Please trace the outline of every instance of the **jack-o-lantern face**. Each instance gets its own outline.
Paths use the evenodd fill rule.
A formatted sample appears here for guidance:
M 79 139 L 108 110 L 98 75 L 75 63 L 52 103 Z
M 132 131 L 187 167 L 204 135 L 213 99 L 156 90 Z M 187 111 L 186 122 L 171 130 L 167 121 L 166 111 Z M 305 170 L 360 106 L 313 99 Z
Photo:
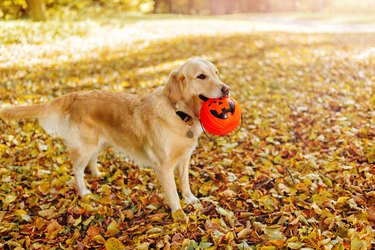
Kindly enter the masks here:
M 233 100 L 225 101 L 223 101 L 223 98 L 218 99 L 220 100 L 214 101 L 209 103 L 208 106 L 210 109 L 210 113 L 217 118 L 222 119 L 227 119 L 231 116 L 228 116 L 228 113 L 232 115 L 234 114 L 235 110 L 235 104 Z
M 209 99 L 203 103 L 200 113 L 200 118 L 203 128 L 209 133 L 217 135 L 224 135 L 228 134 L 236 128 L 240 124 L 241 118 L 241 110 L 237 102 L 233 98 L 229 97 L 225 97 L 221 98 Z

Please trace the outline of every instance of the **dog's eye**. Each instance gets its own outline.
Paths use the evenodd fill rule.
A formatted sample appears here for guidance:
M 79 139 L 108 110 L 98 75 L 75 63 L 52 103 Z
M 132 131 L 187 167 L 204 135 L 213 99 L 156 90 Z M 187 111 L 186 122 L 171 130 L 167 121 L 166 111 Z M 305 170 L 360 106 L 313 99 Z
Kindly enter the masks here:
M 206 79 L 206 75 L 202 74 L 201 74 L 197 76 L 198 79 L 202 79 L 202 80 Z

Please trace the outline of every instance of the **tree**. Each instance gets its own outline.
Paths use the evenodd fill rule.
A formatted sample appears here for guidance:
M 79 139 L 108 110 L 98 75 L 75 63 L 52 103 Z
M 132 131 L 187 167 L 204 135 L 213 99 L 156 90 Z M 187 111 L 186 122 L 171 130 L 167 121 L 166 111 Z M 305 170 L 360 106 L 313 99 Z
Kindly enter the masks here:
M 314 2 L 313 0 L 312 11 L 317 12 L 321 11 L 327 6 L 328 2 L 325 0 L 315 0 Z
M 157 11 L 159 8 L 160 4 L 160 0 L 155 0 L 154 3 L 154 7 L 153 12 L 156 13 L 157 13 Z
M 194 8 L 194 4 L 193 0 L 188 0 L 187 3 L 187 13 L 190 14 L 196 13 L 195 12 Z
M 212 15 L 216 15 L 218 12 L 218 5 L 216 1 L 214 0 L 210 0 L 210 14 Z
M 45 21 L 46 19 L 46 15 L 45 11 L 46 9 L 44 0 L 29 0 L 29 9 L 30 7 L 31 16 L 33 21 Z

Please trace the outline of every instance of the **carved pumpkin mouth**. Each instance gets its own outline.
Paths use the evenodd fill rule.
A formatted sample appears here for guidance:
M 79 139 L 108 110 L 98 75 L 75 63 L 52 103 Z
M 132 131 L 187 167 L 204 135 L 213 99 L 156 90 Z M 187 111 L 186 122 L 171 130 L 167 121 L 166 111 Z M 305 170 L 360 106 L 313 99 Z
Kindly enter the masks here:
M 200 96 L 199 94 L 199 98 L 204 102 L 205 102 L 210 98 L 208 98 L 201 94 Z
M 208 107 L 211 107 L 210 112 L 213 116 L 219 119 L 227 119 L 229 118 L 228 114 L 229 114 L 233 115 L 235 111 L 235 104 L 233 100 L 229 100 L 229 102 L 224 102 L 222 97 L 218 101 L 214 101 L 210 103 L 209 103 Z

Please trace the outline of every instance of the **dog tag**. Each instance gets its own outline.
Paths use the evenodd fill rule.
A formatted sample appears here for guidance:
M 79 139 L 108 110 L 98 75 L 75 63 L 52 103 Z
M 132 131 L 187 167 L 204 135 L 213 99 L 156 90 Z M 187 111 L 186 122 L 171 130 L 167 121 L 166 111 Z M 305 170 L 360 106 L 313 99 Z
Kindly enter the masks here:
M 189 129 L 186 134 L 187 137 L 189 138 L 193 138 L 194 137 L 194 133 Z

